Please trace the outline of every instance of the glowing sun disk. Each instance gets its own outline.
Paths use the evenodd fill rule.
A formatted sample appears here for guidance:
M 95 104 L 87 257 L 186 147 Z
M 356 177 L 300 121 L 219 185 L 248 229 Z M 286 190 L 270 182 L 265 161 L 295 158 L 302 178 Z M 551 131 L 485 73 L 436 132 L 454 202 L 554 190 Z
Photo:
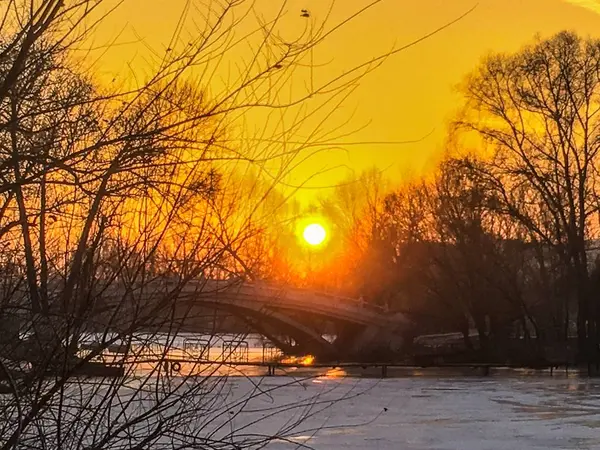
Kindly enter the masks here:
M 325 229 L 319 224 L 310 224 L 304 229 L 303 236 L 306 242 L 311 245 L 318 245 L 322 243 L 325 239 L 326 235 Z

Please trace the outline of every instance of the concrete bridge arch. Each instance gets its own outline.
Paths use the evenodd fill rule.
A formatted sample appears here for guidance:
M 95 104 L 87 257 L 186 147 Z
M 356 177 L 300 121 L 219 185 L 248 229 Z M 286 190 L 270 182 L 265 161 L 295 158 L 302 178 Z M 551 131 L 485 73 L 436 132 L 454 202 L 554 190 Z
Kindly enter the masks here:
M 243 320 L 248 326 L 266 337 L 285 353 L 298 355 L 311 353 L 321 360 L 347 360 L 359 355 L 363 358 L 375 349 L 392 345 L 411 324 L 403 314 L 392 315 L 380 309 L 371 307 L 356 299 L 307 290 L 262 283 L 232 282 L 225 280 L 197 280 L 177 287 L 176 291 L 170 292 L 167 283 L 157 284 L 155 289 L 145 285 L 143 292 L 148 293 L 143 308 L 149 308 L 167 294 L 174 296 L 176 306 L 171 318 L 181 325 L 187 331 L 191 331 L 189 325 L 195 308 L 224 311 Z M 337 339 L 332 343 L 323 337 L 321 329 L 312 325 L 319 320 L 324 320 L 335 326 Z M 132 292 L 132 298 L 144 297 Z M 289 344 L 290 339 L 294 341 L 294 345 Z

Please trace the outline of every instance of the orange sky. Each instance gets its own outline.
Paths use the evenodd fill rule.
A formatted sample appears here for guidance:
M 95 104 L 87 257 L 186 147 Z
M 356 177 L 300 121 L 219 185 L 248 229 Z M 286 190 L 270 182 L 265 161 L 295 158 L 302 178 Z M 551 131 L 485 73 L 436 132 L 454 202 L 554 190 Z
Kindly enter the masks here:
M 345 151 L 333 151 L 310 160 L 294 172 L 289 182 L 300 183 L 316 170 L 339 167 L 311 180 L 308 186 L 333 185 L 351 173 L 376 165 L 393 178 L 407 172 L 418 173 L 431 165 L 443 146 L 446 124 L 460 100 L 453 88 L 466 73 L 474 68 L 482 56 L 491 51 L 513 51 L 529 41 L 538 33 L 544 36 L 565 29 L 572 29 L 586 35 L 600 36 L 600 0 L 468 0 L 384 0 L 325 44 L 314 56 L 315 63 L 329 63 L 314 69 L 314 78 L 328 76 L 397 45 L 409 42 L 455 18 L 478 3 L 476 10 L 457 24 L 437 35 L 393 57 L 375 72 L 368 75 L 344 108 L 348 118 L 354 110 L 353 122 L 349 129 L 369 125 L 346 140 L 359 141 L 404 141 L 429 136 L 416 143 L 399 145 L 355 145 L 347 147 Z M 142 67 L 147 50 L 139 43 L 131 43 L 137 34 L 151 48 L 165 48 L 185 0 L 127 0 L 99 32 L 98 42 L 104 42 L 111 37 L 123 44 L 108 51 L 97 64 L 105 74 L 119 73 L 130 63 L 134 67 Z M 293 0 L 288 2 L 291 20 L 295 20 L 302 8 L 310 10 L 317 17 L 322 11 L 325 0 Z M 369 2 L 364 0 L 338 0 L 333 18 L 345 16 Z M 272 9 L 280 4 L 280 0 L 258 0 L 258 8 Z M 300 192 L 300 200 L 309 200 L 324 190 L 313 189 Z

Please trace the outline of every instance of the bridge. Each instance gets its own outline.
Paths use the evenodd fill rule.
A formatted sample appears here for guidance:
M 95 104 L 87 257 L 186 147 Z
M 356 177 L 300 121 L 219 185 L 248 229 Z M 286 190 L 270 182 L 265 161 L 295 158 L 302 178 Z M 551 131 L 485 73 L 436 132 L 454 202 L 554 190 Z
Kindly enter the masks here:
M 331 359 L 339 360 L 385 348 L 397 347 L 402 333 L 410 324 L 403 314 L 392 314 L 357 299 L 303 289 L 280 286 L 261 282 L 256 283 L 222 280 L 199 280 L 177 286 L 176 299 L 176 309 L 171 315 L 171 319 L 180 324 L 182 330 L 192 331 L 192 318 L 197 316 L 199 309 L 224 311 L 240 319 L 255 331 L 265 336 L 286 354 L 312 354 L 324 360 Z M 168 283 L 150 289 L 144 286 L 145 296 L 150 303 L 166 294 L 169 288 Z M 337 337 L 333 342 L 323 337 L 323 324 Z

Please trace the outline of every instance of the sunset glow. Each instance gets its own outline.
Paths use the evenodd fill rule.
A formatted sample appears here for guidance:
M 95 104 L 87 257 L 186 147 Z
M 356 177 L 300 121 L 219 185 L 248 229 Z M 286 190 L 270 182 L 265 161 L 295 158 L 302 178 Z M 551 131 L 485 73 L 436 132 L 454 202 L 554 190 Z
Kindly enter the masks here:
M 565 405 L 594 414 L 587 380 L 600 376 L 600 95 L 600 0 L 168 0 L 5 0 L 0 6 L 0 270 L 1 379 L 1 448 L 182 448 L 287 445 L 330 449 L 477 448 L 558 448 L 571 441 L 590 449 L 595 438 L 588 414 L 557 423 Z M 543 418 L 536 406 L 552 399 Z
M 360 104 L 343 132 L 351 135 L 335 142 L 353 142 L 351 146 L 333 146 L 340 149 L 320 153 L 321 173 L 314 175 L 311 158 L 297 165 L 288 181 L 293 185 L 301 185 L 295 196 L 305 203 L 311 202 L 320 191 L 316 186 L 328 186 L 343 181 L 350 171 L 360 171 L 374 166 L 395 173 L 429 173 L 440 154 L 445 135 L 445 125 L 455 111 L 457 99 L 455 88 L 482 56 L 492 51 L 513 51 L 530 41 L 537 32 L 545 37 L 565 28 L 596 36 L 600 27 L 600 3 L 594 0 L 531 0 L 526 2 L 485 0 L 471 14 L 447 31 L 428 40 L 418 47 L 390 58 L 375 72 L 363 79 L 349 102 L 349 110 L 353 110 Z M 333 39 L 325 41 L 314 52 L 314 81 L 323 81 L 378 53 L 387 51 L 395 44 L 401 46 L 458 17 L 479 2 L 463 0 L 453 1 L 428 0 L 411 3 L 384 1 L 352 23 L 351 27 L 338 29 Z M 102 58 L 102 75 L 109 83 L 116 75 L 118 80 L 128 77 L 129 70 L 145 71 L 154 52 L 163 52 L 188 2 L 175 0 L 165 9 L 158 0 L 128 0 L 97 29 L 94 36 Z M 285 31 L 295 38 L 307 22 L 299 13 L 301 7 L 310 10 L 312 19 L 320 21 L 326 17 L 331 3 L 309 0 L 299 3 L 290 1 L 286 8 Z M 337 3 L 331 12 L 331 25 L 371 3 L 363 0 L 349 0 Z M 279 11 L 279 2 L 259 1 L 256 6 L 265 17 L 271 17 Z M 351 118 L 340 108 L 335 117 L 328 120 L 330 129 Z M 202 17 L 192 8 L 187 17 L 187 32 L 193 32 L 193 22 L 201 23 Z M 242 23 L 244 34 L 254 29 L 255 24 L 249 19 Z M 353 42 L 353 33 L 361 33 L 366 39 Z M 303 75 L 293 85 L 304 86 L 307 81 Z M 105 44 L 114 40 L 119 44 L 107 49 Z M 352 51 L 347 51 L 346 44 L 352 42 Z M 384 145 L 375 145 L 373 141 L 388 142 Z M 228 78 L 226 71 L 218 76 Z M 236 49 L 241 55 L 246 49 Z M 312 132 L 309 126 L 303 133 Z

